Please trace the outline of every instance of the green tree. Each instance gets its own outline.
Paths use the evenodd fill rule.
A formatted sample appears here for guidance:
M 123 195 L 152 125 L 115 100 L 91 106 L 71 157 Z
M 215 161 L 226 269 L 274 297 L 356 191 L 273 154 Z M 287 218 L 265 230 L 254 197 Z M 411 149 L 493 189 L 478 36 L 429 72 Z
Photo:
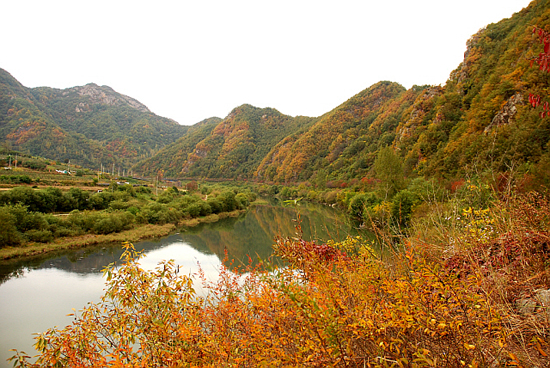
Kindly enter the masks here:
M 391 197 L 401 190 L 405 188 L 405 181 L 402 161 L 390 146 L 388 146 L 380 150 L 374 163 L 374 170 L 376 174 L 376 177 L 382 181 L 382 188 L 384 191 L 386 196 Z
M 16 221 L 16 217 L 11 214 L 8 207 L 2 206 L 4 207 L 0 207 L 0 247 L 5 246 L 13 246 L 21 244 L 21 239 L 20 234 L 17 230 L 15 225 Z

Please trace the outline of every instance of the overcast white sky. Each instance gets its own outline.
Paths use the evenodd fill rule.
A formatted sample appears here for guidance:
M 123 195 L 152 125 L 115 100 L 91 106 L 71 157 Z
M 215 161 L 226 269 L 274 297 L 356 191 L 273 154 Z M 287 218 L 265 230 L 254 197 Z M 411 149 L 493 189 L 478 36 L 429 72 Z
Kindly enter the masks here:
M 57 88 L 67 88 L 92 82 L 108 86 L 141 102 L 156 114 L 173 119 L 184 125 L 191 125 L 211 116 L 225 117 L 234 107 L 247 103 L 260 107 L 272 107 L 287 115 L 318 116 L 332 109 L 362 90 L 381 80 L 395 81 L 408 88 L 415 84 L 444 84 L 450 73 L 462 61 L 467 39 L 482 27 L 509 17 L 529 4 L 529 0 L 361 0 L 280 0 L 274 1 L 252 0 L 160 0 L 156 1 L 84 0 L 0 0 L 1 66 L 27 87 L 47 86 Z

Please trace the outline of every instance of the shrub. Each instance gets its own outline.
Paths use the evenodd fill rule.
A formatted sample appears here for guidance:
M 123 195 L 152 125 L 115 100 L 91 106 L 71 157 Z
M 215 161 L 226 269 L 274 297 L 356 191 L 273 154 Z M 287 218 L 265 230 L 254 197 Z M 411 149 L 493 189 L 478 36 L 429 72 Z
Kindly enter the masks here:
M 392 219 L 395 224 L 405 227 L 409 224 L 412 215 L 413 209 L 420 201 L 417 195 L 408 190 L 402 190 L 395 195 L 391 203 L 391 213 Z
M 137 214 L 140 210 L 139 208 L 135 206 L 132 206 L 127 208 L 127 211 L 133 214 L 133 215 L 137 215 Z
M 91 207 L 90 202 L 89 204 L 90 193 L 79 188 L 71 188 L 65 196 L 67 201 L 70 205 L 70 210 L 77 209 L 82 211 L 83 210 L 90 209 Z
M 107 366 L 115 363 L 126 366 L 166 366 L 175 362 L 182 366 L 332 366 L 377 367 L 393 366 L 441 367 L 492 366 L 509 358 L 502 318 L 480 290 L 477 277 L 462 279 L 452 272 L 407 253 L 395 260 L 392 268 L 376 259 L 370 246 L 353 239 L 340 243 L 323 244 L 295 239 L 277 240 L 276 251 L 288 261 L 289 266 L 272 273 L 249 269 L 242 277 L 222 267 L 218 283 L 203 282 L 209 292 L 202 296 L 195 293 L 192 279 L 179 271 L 173 261 L 163 262 L 153 271 L 144 271 L 139 264 L 140 255 L 128 244 L 119 266 L 104 270 L 107 284 L 105 295 L 98 304 L 91 304 L 64 329 L 52 329 L 37 337 L 40 364 L 47 366 Z M 357 249 L 357 256 L 350 257 L 344 250 Z M 15 359 L 27 359 L 16 355 Z
M 92 227 L 93 232 L 100 234 L 107 234 L 115 232 L 119 232 L 130 228 L 134 221 L 134 216 L 130 213 L 126 211 L 121 212 L 104 213 L 97 216 Z
M 227 191 L 220 194 L 220 195 L 216 197 L 222 204 L 223 205 L 223 209 L 225 212 L 229 212 L 234 211 L 237 207 L 237 202 L 235 198 L 235 193 L 230 191 Z
M 150 188 L 149 187 L 141 186 L 140 186 L 135 189 L 136 194 L 137 193 L 142 194 L 151 194 L 152 192 Z
M 4 207 L 15 217 L 15 225 L 18 230 L 23 233 L 24 232 L 35 229 L 38 230 L 43 230 L 48 229 L 49 225 L 44 215 L 38 212 L 32 212 L 28 211 L 27 207 L 20 204 L 14 206 L 10 206 Z
M 119 192 L 120 191 L 125 192 L 132 197 L 136 197 L 136 192 L 133 186 L 129 184 L 125 184 L 118 187 Z
M 15 246 L 21 244 L 21 235 L 17 229 L 16 224 L 17 218 L 10 212 L 9 207 L 3 206 L 0 209 L 0 247 L 7 246 Z
M 105 209 L 109 207 L 110 203 L 116 199 L 122 199 L 124 195 L 118 195 L 118 196 L 111 192 L 103 191 L 105 192 L 94 193 L 89 199 L 90 204 L 93 209 L 100 210 Z
M 243 193 L 240 193 L 235 196 L 235 199 L 237 203 L 237 208 L 242 209 L 243 209 L 249 206 L 249 200 L 247 195 Z
M 212 213 L 217 214 L 223 211 L 223 204 L 216 198 L 209 198 L 206 203 L 210 206 Z
M 126 209 L 130 207 L 130 203 L 118 199 L 113 201 L 109 204 L 109 208 L 116 210 L 121 210 Z
M 173 207 L 170 207 L 164 204 L 158 203 L 151 203 L 142 208 L 140 213 L 143 217 L 140 216 L 140 223 L 144 217 L 148 223 L 155 224 L 159 224 L 174 223 L 178 221 L 183 217 L 183 212 Z
M 25 232 L 25 237 L 30 241 L 45 243 L 52 241 L 54 237 L 51 231 L 47 230 L 37 230 L 33 229 Z
M 186 208 L 186 212 L 188 213 L 190 217 L 195 218 L 200 216 L 202 207 L 199 203 L 192 203 Z
M 353 217 L 361 219 L 366 219 L 365 212 L 370 208 L 371 208 L 382 201 L 375 194 L 371 192 L 372 193 L 366 193 L 358 194 L 353 197 L 349 203 L 348 212 Z
M 245 193 L 248 199 L 249 203 L 255 202 L 257 198 L 257 194 L 253 192 L 249 191 L 248 191 Z

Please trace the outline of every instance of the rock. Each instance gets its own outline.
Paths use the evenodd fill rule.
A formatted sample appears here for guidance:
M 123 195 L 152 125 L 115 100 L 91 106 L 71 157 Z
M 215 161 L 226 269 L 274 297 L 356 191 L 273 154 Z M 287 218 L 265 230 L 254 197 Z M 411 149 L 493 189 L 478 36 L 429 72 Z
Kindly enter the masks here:
M 519 313 L 523 315 L 536 315 L 540 318 L 550 320 L 550 290 L 539 289 L 535 290 L 534 297 L 528 298 L 520 299 L 516 301 L 516 307 Z
M 86 84 L 88 85 L 74 87 L 66 90 L 63 94 L 76 93 L 82 97 L 89 97 L 91 104 L 103 104 L 113 106 L 118 106 L 127 105 L 136 109 L 142 112 L 150 112 L 149 109 L 138 101 L 125 95 L 118 93 L 108 86 L 99 86 L 93 83 Z M 77 112 L 83 111 L 82 106 L 76 106 Z
M 506 103 L 501 109 L 494 117 L 489 125 L 485 128 L 484 133 L 486 134 L 490 132 L 495 126 L 499 127 L 497 126 L 513 123 L 515 114 L 517 113 L 517 109 L 516 105 L 520 105 L 523 104 L 523 95 L 517 91 L 512 97 L 510 97 Z
M 521 299 L 517 301 L 516 302 L 516 306 L 520 314 L 525 315 L 533 314 L 534 313 L 537 306 L 537 304 L 534 300 L 530 299 Z
M 540 311 L 543 316 L 544 314 L 549 321 L 550 319 L 550 289 L 548 290 L 540 289 L 536 291 L 535 298 L 537 300 L 538 304 L 538 308 Z

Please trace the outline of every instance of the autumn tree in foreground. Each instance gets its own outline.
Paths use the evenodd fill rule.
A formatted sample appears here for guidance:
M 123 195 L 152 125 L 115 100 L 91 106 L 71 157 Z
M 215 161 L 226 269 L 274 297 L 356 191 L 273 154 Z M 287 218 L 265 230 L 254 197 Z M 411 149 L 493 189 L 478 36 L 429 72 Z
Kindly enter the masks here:
M 342 242 L 321 244 L 297 238 L 279 238 L 275 245 L 275 253 L 289 262 L 288 266 L 276 269 L 246 269 L 244 273 L 233 273 L 223 266 L 217 283 L 206 282 L 200 273 L 192 277 L 202 281 L 209 293 L 200 297 L 193 288 L 193 278 L 179 273 L 174 261 L 162 262 L 154 271 L 144 271 L 139 264 L 141 256 L 127 243 L 122 266 L 105 269 L 106 291 L 99 304 L 91 304 L 76 315 L 73 323 L 62 329 L 52 329 L 37 337 L 36 348 L 39 352 L 36 363 L 30 363 L 26 354 L 17 352 L 12 359 L 18 367 L 105 367 L 295 367 L 486 367 L 520 363 L 521 359 L 509 348 L 513 335 L 507 310 L 495 302 L 494 276 L 503 277 L 501 271 L 511 272 L 518 259 L 535 251 L 530 249 L 507 251 L 509 243 L 497 243 L 499 231 L 486 232 L 487 225 L 498 228 L 489 211 L 478 212 L 471 208 L 464 211 L 462 224 L 452 246 L 454 257 L 438 262 L 434 247 L 426 253 L 428 245 L 419 241 L 407 242 L 402 252 L 393 255 L 391 259 L 381 260 L 369 243 L 357 238 L 349 238 Z M 524 215 L 510 213 L 516 221 L 531 218 L 539 222 L 517 233 L 544 234 L 537 228 L 550 221 L 544 203 L 519 203 L 516 208 Z M 541 337 L 534 335 L 532 345 L 546 355 L 547 347 Z M 536 253 L 542 264 L 550 259 L 549 253 Z M 537 266 L 524 276 L 528 280 L 541 271 Z M 487 263 L 497 270 L 490 274 Z M 516 244 L 525 247 L 525 240 Z
M 531 60 L 531 67 L 536 63 L 541 71 L 546 72 L 550 72 L 550 33 L 538 27 L 533 27 L 533 34 L 538 35 L 538 41 L 543 44 L 543 51 Z M 529 95 L 529 102 L 533 107 L 537 107 L 542 104 L 543 106 L 543 111 L 539 114 L 542 119 L 546 116 L 550 117 L 550 105 L 547 101 L 543 103 L 540 95 L 530 94 Z

